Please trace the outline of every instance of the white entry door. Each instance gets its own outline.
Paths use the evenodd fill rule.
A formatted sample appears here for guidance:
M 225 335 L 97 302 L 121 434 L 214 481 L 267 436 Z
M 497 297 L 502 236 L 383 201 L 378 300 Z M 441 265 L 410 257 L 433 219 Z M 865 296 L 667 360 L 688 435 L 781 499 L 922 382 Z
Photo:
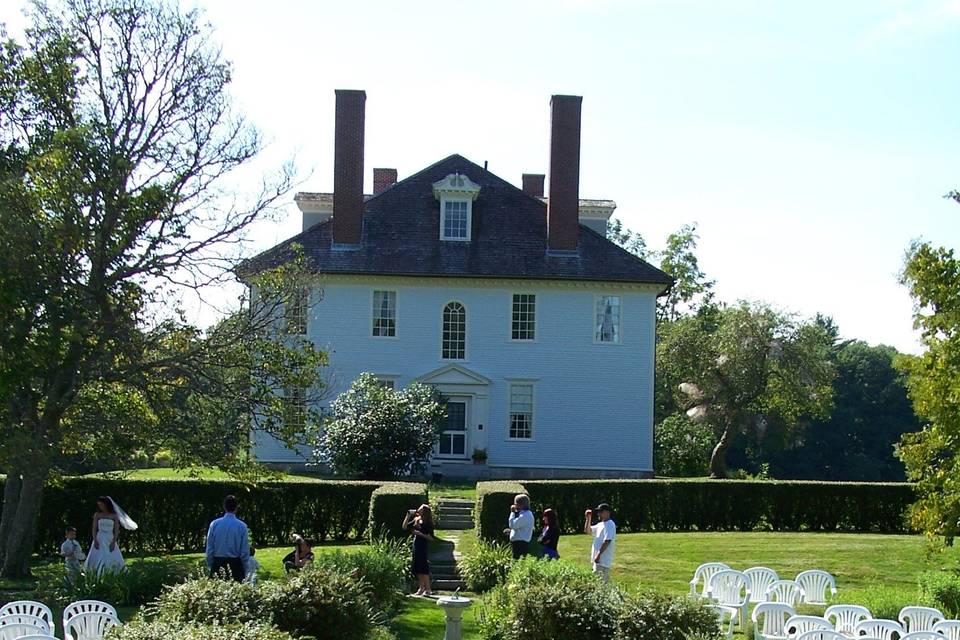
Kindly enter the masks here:
M 438 457 L 463 459 L 467 458 L 467 428 L 470 417 L 470 397 L 449 397 L 446 403 L 447 415 L 441 432 L 437 450 Z

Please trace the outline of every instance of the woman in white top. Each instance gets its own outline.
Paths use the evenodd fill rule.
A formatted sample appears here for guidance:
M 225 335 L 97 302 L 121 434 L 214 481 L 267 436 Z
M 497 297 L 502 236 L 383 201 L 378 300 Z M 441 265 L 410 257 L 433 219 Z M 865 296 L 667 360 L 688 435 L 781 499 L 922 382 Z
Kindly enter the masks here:
M 108 572 L 118 572 L 124 569 L 125 563 L 118 545 L 118 534 L 121 527 L 128 530 L 133 530 L 137 528 L 136 524 L 108 495 L 97 498 L 97 511 L 93 516 L 92 533 L 93 543 L 87 555 L 85 566 L 85 571 L 99 575 Z

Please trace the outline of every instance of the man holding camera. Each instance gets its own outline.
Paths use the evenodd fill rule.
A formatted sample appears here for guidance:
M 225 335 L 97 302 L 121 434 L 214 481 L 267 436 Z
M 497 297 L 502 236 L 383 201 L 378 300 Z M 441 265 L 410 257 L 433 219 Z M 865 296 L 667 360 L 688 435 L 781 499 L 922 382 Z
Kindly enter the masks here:
M 534 524 L 534 518 L 530 508 L 529 496 L 520 493 L 515 498 L 508 521 L 508 528 L 503 531 L 509 536 L 514 559 L 518 559 L 528 554 L 530 540 L 532 539 Z
M 584 534 L 592 535 L 593 539 L 591 558 L 594 573 L 599 574 L 604 582 L 609 582 L 615 548 L 616 526 L 612 518 L 612 510 L 609 504 L 603 502 L 593 510 L 585 510 Z M 599 520 L 596 525 L 592 525 L 592 517 L 595 510 Z

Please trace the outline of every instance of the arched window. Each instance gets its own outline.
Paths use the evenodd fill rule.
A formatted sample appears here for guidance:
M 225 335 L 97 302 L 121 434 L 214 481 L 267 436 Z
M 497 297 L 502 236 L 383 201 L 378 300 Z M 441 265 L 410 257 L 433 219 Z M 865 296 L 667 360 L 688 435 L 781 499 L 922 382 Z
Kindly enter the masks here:
M 460 302 L 450 302 L 443 308 L 442 327 L 442 359 L 465 359 L 466 310 Z

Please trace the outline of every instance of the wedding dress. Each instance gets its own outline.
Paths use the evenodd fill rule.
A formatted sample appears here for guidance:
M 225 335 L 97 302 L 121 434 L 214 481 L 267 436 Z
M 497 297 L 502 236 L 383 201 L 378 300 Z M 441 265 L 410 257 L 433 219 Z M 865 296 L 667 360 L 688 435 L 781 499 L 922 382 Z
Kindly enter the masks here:
M 99 544 L 99 549 L 92 544 L 86 559 L 85 566 L 86 572 L 101 575 L 107 572 L 118 572 L 124 569 L 125 562 L 118 546 L 114 546 L 113 551 L 109 549 L 114 536 L 115 521 L 108 517 L 102 517 L 98 521 L 96 540 Z

